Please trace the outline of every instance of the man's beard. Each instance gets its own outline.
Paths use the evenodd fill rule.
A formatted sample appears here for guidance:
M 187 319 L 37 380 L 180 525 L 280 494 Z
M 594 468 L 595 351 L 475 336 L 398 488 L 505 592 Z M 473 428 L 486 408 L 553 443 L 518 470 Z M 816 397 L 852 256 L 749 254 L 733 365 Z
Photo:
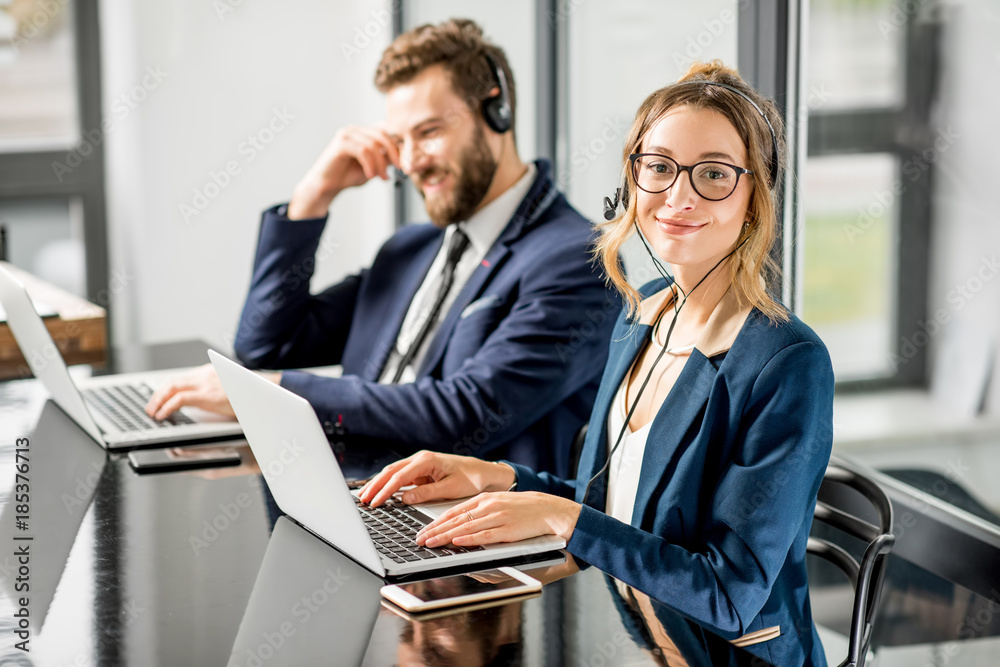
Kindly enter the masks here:
M 467 220 L 481 203 L 490 187 L 498 164 L 486 144 L 483 129 L 477 125 L 475 134 L 468 148 L 464 150 L 460 157 L 454 185 L 448 193 L 443 192 L 429 199 L 424 194 L 422 189 L 418 188 L 424 200 L 426 209 L 431 221 L 437 226 L 442 228 L 448 225 Z M 433 168 L 419 176 L 419 181 L 423 182 L 442 173 L 443 169 Z

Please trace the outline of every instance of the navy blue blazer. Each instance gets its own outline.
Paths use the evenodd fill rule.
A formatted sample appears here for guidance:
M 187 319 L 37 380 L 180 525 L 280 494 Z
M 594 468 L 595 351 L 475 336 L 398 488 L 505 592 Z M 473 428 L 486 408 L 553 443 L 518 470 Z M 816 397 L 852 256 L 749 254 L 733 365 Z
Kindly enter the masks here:
M 720 640 L 730 640 L 764 628 L 780 626 L 780 637 L 745 648 L 771 663 L 825 665 L 822 648 L 812 622 L 804 558 L 817 494 L 832 448 L 833 371 L 827 350 L 815 333 L 793 315 L 787 323 L 772 324 L 758 309 L 741 308 L 730 290 L 719 303 L 676 382 L 656 414 L 648 435 L 631 525 L 606 515 L 606 476 L 592 486 L 588 499 L 582 498 L 587 481 L 605 464 L 608 450 L 607 416 L 614 396 L 651 332 L 648 324 L 632 324 L 620 316 L 613 331 L 609 359 L 597 397 L 575 482 L 516 465 L 519 491 L 541 491 L 575 499 L 584 505 L 567 549 L 578 559 L 601 569 L 697 623 Z M 667 287 L 661 279 L 642 288 L 644 298 Z
M 589 416 L 607 355 L 607 343 L 621 304 L 591 261 L 594 228 L 568 203 L 552 181 L 550 164 L 539 160 L 536 179 L 505 229 L 461 290 L 430 344 L 413 384 L 383 385 L 378 382 L 412 299 L 443 242 L 443 230 L 429 224 L 405 226 L 382 246 L 372 266 L 314 295 L 308 291 L 317 249 L 327 219 L 288 221 L 279 206 L 264 213 L 250 289 L 234 345 L 237 356 L 250 367 L 280 369 L 342 364 L 344 377 L 328 378 L 291 370 L 284 373 L 280 384 L 309 400 L 330 435 L 338 422 L 347 433 L 391 441 L 393 448 L 405 454 L 424 448 L 487 458 L 506 458 L 566 476 L 572 437 Z

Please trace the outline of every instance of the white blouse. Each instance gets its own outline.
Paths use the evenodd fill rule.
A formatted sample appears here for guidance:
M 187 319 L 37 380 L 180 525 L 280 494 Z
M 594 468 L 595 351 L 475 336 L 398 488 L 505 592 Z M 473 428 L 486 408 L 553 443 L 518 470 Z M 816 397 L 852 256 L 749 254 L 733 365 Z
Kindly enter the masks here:
M 617 451 L 610 457 L 606 514 L 626 523 L 631 523 L 646 442 L 652 421 L 634 432 L 627 426 Z M 628 373 L 620 386 L 608 415 L 608 452 L 613 448 L 627 416 L 626 390 L 630 373 Z

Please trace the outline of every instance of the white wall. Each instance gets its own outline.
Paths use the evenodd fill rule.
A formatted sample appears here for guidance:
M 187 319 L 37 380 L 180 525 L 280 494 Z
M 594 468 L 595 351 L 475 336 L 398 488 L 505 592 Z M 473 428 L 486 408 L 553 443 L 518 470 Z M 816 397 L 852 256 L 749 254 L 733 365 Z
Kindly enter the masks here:
M 150 343 L 194 338 L 229 347 L 249 281 L 260 212 L 272 204 L 289 200 L 293 187 L 341 125 L 375 122 L 384 118 L 383 100 L 371 82 L 376 64 L 392 33 L 387 0 L 301 0 L 278 3 L 259 3 L 231 0 L 154 3 L 105 0 L 101 6 L 104 115 L 113 122 L 106 140 L 108 212 L 115 315 L 114 334 L 118 343 Z M 317 270 L 316 283 L 326 284 L 369 263 L 380 244 L 392 231 L 392 188 L 380 181 L 339 197 L 323 244 L 336 244 Z M 227 163 L 239 172 L 217 191 L 210 173 L 225 171 Z M 259 152 L 246 141 L 253 134 L 266 142 L 272 120 L 277 130 Z M 195 190 L 215 197 L 196 201 Z M 291 117 L 279 121 L 274 110 Z
M 1000 17 L 995 0 L 953 0 L 943 3 L 945 11 L 939 102 L 931 125 L 941 138 L 935 164 L 933 227 L 931 238 L 930 296 L 929 313 L 948 319 L 936 334 L 929 337 L 932 365 L 932 389 L 945 403 L 969 409 L 985 383 L 992 354 L 993 367 L 1000 369 L 1000 271 L 994 263 L 1000 256 L 1000 220 L 996 194 L 1000 188 L 996 163 L 1000 142 L 997 114 L 1000 109 L 1000 50 L 995 39 L 1000 27 Z M 993 414 L 1000 414 L 1000 374 L 995 370 L 992 391 Z

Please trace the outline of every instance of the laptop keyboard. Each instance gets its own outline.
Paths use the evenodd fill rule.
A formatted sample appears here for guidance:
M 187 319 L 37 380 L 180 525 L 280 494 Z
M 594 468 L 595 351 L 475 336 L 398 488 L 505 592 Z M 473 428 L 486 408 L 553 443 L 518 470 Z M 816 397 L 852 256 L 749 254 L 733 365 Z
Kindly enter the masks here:
M 381 554 L 398 563 L 412 562 L 484 550 L 481 546 L 465 547 L 451 545 L 443 548 L 425 548 L 417 545 L 415 541 L 417 532 L 432 521 L 429 517 L 419 510 L 394 499 L 390 499 L 380 507 L 373 507 L 362 503 L 356 496 L 354 499 L 367 529 L 377 549 Z
M 155 420 L 146 415 L 144 408 L 153 391 L 147 384 L 102 387 L 87 389 L 82 392 L 86 402 L 123 431 L 141 431 L 195 423 L 188 416 L 176 412 L 163 420 Z

